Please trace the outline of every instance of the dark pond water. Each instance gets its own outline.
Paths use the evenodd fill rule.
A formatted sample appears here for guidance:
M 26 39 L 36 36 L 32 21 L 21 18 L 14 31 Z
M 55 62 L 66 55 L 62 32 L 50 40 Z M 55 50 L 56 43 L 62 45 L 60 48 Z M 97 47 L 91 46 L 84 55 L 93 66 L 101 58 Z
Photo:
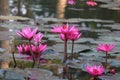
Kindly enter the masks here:
M 71 26 L 73 24 L 80 28 L 80 29 L 82 33 L 82 37 L 78 40 L 75 43 L 75 50 L 74 50 L 77 55 L 76 60 L 80 60 L 76 63 L 67 65 L 70 67 L 68 73 L 70 73 L 69 76 L 70 80 L 89 80 L 90 76 L 84 70 L 85 65 L 88 64 L 95 64 L 93 63 L 95 62 L 90 62 L 88 61 L 93 61 L 97 62 L 104 63 L 104 57 L 105 55 L 96 51 L 97 44 L 102 43 L 115 43 L 116 47 L 113 52 L 110 53 L 109 63 L 108 67 L 109 69 L 114 68 L 116 69 L 116 72 L 120 72 L 119 66 L 120 67 L 120 42 L 120 14 L 120 9 L 118 9 L 120 5 L 119 6 L 106 6 L 110 4 L 119 5 L 116 3 L 120 3 L 120 1 L 118 0 L 119 1 L 115 3 L 108 0 L 108 2 L 104 2 L 101 0 L 95 0 L 98 2 L 98 6 L 92 7 L 90 7 L 85 4 L 85 0 L 76 0 L 76 5 L 70 5 L 66 4 L 65 0 L 26 0 L 26 2 L 23 2 L 23 0 L 20 2 L 26 5 L 26 3 L 28 4 L 25 8 L 31 10 L 30 13 L 31 14 L 31 12 L 35 19 L 35 23 L 39 23 L 41 25 L 36 25 L 38 26 L 40 31 L 42 31 L 45 36 L 45 41 L 48 45 L 48 49 L 52 49 L 59 53 L 63 53 L 63 41 L 60 40 L 57 35 L 50 32 L 51 27 L 55 25 L 55 24 L 64 23 L 68 22 Z M 7 26 L 4 24 L 2 24 L 2 28 L 3 27 L 13 26 L 14 24 L 14 28 L 11 28 L 16 30 L 18 28 L 14 23 L 11 25 L 10 24 Z M 69 42 L 68 51 L 69 55 L 71 52 L 71 42 Z M 48 70 L 52 70 L 55 74 L 61 78 L 61 74 L 59 74 L 55 73 L 53 66 L 52 68 Z M 22 25 L 17 23 L 17 25 L 22 26 Z M 28 16 L 28 13 L 27 15 L 21 15 L 24 16 Z M 9 42 L 4 42 L 7 43 L 9 46 Z M 8 48 L 1 45 L 4 48 Z M 113 9 L 114 7 L 116 8 L 117 7 L 117 9 Z M 24 25 L 23 23 L 23 26 L 26 26 L 26 24 Z M 0 41 L 2 41 L 1 43 L 2 45 L 3 40 Z M 29 15 L 30 18 L 32 16 L 30 15 Z M 7 39 L 5 38 L 5 40 L 9 40 Z M 102 6 L 106 5 L 105 6 L 105 7 Z M 98 63 L 94 63 L 96 64 L 98 64 Z M 61 55 L 60 58 L 61 60 Z M 9 0 L 11 1 L 13 0 Z

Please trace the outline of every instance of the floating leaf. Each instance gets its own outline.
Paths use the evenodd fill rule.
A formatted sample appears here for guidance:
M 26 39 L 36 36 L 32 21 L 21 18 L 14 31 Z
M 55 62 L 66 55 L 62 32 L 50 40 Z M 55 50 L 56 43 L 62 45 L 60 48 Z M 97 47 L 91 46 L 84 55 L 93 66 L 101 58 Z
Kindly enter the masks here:
M 108 74 L 101 76 L 97 77 L 100 78 L 102 80 L 120 80 L 120 73 L 117 73 L 113 74 Z
M 120 60 L 110 59 L 109 60 L 109 64 L 112 66 L 116 67 L 120 67 Z
M 45 55 L 50 54 L 58 54 L 58 52 L 57 52 L 52 49 L 48 49 L 43 52 L 41 53 Z
M 6 70 L 4 73 L 5 75 L 5 79 L 3 80 L 26 80 L 23 78 L 25 77 L 16 72 L 10 70 Z
M 50 60 L 55 59 L 62 59 L 63 55 L 59 54 L 46 54 L 48 55 L 44 55 L 40 56 L 44 58 L 44 56 L 45 56 L 45 60 L 46 59 L 52 59 Z
M 79 57 L 79 60 L 89 61 L 89 60 L 93 61 L 104 62 L 105 60 L 105 59 L 101 57 L 89 56 L 81 56 L 83 57 Z
M 52 76 L 52 72 L 47 70 L 34 68 L 26 68 L 25 71 L 29 76 L 29 78 L 31 78 L 39 80 L 45 80 L 50 79 L 48 78 Z
M 85 67 L 86 69 L 86 66 L 93 65 L 91 66 L 97 65 L 95 66 L 102 65 L 102 63 L 96 61 L 92 61 L 88 60 L 90 61 L 85 61 L 85 62 L 81 64 L 81 69 L 84 71 L 86 71 Z
M 28 75 L 23 69 L 15 68 L 9 68 L 8 71 L 12 71 L 17 73 L 21 75 L 21 76 L 28 77 Z

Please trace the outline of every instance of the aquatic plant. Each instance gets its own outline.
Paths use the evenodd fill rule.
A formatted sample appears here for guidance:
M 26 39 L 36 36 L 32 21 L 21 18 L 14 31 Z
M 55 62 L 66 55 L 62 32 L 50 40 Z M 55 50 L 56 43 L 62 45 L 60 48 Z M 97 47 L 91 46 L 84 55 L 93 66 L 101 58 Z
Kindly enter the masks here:
M 97 3 L 93 0 L 87 0 L 86 3 L 88 6 L 97 6 Z
M 97 2 L 96 2 L 93 0 L 86 0 L 86 5 L 90 6 L 94 7 L 92 6 L 97 6 L 98 5 Z M 74 0 L 67 0 L 67 4 L 71 5 L 75 5 L 76 3 L 76 1 Z
M 36 28 L 32 31 L 30 27 L 28 25 L 27 27 L 22 29 L 22 30 L 17 32 L 18 35 L 28 40 L 31 40 L 36 33 L 38 29 L 39 28 Z
M 72 41 L 72 45 L 71 54 L 70 56 L 72 60 L 74 57 L 73 52 L 74 54 L 73 50 L 74 52 L 74 41 L 78 40 L 81 36 L 82 34 L 82 33 L 78 31 L 74 33 L 68 33 L 66 36 L 67 37 L 66 40 L 71 40 Z M 64 41 L 65 40 L 65 35 L 63 34 L 61 34 L 59 35 L 60 39 Z
M 73 25 L 70 27 L 68 24 L 68 23 L 65 25 L 61 25 L 53 27 L 53 29 L 51 31 L 55 33 L 58 33 L 60 36 L 60 40 L 61 38 L 64 42 L 64 56 L 63 63 L 65 63 L 67 59 L 68 55 L 67 54 L 67 41 L 71 38 L 73 38 L 68 35 L 73 34 L 78 34 L 79 31 L 80 30 Z M 78 38 L 77 36 L 76 39 Z M 69 36 L 69 37 L 68 38 L 68 36 Z
M 97 50 L 100 51 L 105 52 L 106 56 L 105 65 L 105 69 L 107 67 L 107 63 L 108 53 L 114 49 L 115 45 L 116 44 L 98 44 Z
M 74 41 L 78 40 L 81 36 L 83 34 L 80 32 L 76 32 L 78 33 L 72 33 L 68 35 L 69 40 L 73 41 L 72 42 L 72 44 L 71 55 L 71 59 L 75 58 L 74 57 L 73 52 L 74 54 Z
M 29 55 L 28 59 L 32 59 L 33 61 L 32 67 L 34 67 L 36 60 L 38 61 L 38 66 L 40 62 L 41 52 L 45 51 L 45 50 L 47 46 L 46 44 L 42 44 L 41 39 L 43 38 L 43 34 L 39 32 L 38 34 L 37 32 L 38 28 L 33 29 L 33 31 L 29 26 L 27 27 L 22 29 L 22 31 L 18 31 L 17 33 L 19 36 L 24 38 L 29 41 L 29 44 L 22 44 L 17 46 L 17 48 L 20 54 L 24 54 Z
M 75 5 L 76 3 L 76 1 L 74 0 L 67 0 L 67 4 L 71 5 Z
M 95 66 L 86 66 L 86 70 L 89 74 L 93 76 L 95 78 L 93 80 L 98 76 L 102 76 L 105 70 L 103 66 L 99 66 L 93 65 Z
M 34 34 L 33 40 L 34 44 L 39 45 L 37 44 L 41 43 L 41 39 L 43 38 L 43 34 L 39 32 L 39 34 L 38 32 L 35 36 Z

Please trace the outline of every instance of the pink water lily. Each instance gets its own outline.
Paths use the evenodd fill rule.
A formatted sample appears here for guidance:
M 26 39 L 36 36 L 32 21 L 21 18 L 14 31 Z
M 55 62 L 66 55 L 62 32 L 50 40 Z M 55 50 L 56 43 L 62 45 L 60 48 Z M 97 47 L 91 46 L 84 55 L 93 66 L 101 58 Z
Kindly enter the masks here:
M 69 34 L 68 37 L 69 40 L 78 40 L 81 36 L 82 35 L 79 31 L 78 33 Z
M 18 35 L 28 40 L 31 40 L 36 33 L 38 29 L 38 28 L 33 29 L 33 31 L 29 26 L 25 28 L 24 28 L 20 31 L 17 32 Z
M 41 53 L 42 52 L 46 50 L 47 45 L 45 45 L 41 44 L 37 46 L 33 45 L 32 46 L 32 51 L 35 57 L 35 58 L 39 58 Z M 32 56 L 30 53 L 30 45 L 27 45 L 24 44 L 17 46 L 18 52 L 21 54 L 25 54 L 31 56 Z
M 105 68 L 107 68 L 107 64 L 108 52 L 112 51 L 115 46 L 114 44 L 99 44 L 97 48 L 98 51 L 102 51 L 106 53 L 106 55 L 105 59 L 106 57 L 105 62 L 105 66 L 104 64 Z
M 114 44 L 99 44 L 97 48 L 98 51 L 102 51 L 107 53 L 113 50 L 115 46 Z
M 104 72 L 104 67 L 102 66 L 97 66 L 93 65 L 95 66 L 86 66 L 86 71 L 91 75 L 95 77 L 96 76 L 101 76 Z
M 42 41 L 40 40 L 43 38 L 43 34 L 39 32 L 39 34 L 38 32 L 35 36 L 34 34 L 33 41 L 35 44 L 36 44 Z
M 66 38 L 64 34 L 59 34 L 59 38 L 64 41 L 67 40 L 68 41 L 67 35 Z
M 86 4 L 89 6 L 97 6 L 97 3 L 95 1 L 91 0 L 87 0 Z
M 75 3 L 75 0 L 67 0 L 67 4 L 71 5 L 75 5 L 76 1 Z
M 30 52 L 30 45 L 22 44 L 23 45 L 18 45 L 17 47 L 19 54 L 24 54 L 31 55 Z
M 81 33 L 78 32 L 77 34 L 77 32 L 75 33 L 71 34 L 73 33 L 65 34 L 67 35 L 61 34 L 59 35 L 60 39 L 64 41 L 65 39 L 68 40 L 74 40 L 74 41 L 79 39 L 81 37 Z
M 63 63 L 65 63 L 67 59 L 67 42 L 69 38 L 68 37 L 69 34 L 75 34 L 79 32 L 79 29 L 74 26 L 75 25 L 70 26 L 69 27 L 68 22 L 66 25 L 58 26 L 53 27 L 53 29 L 51 31 L 55 33 L 58 33 L 60 37 L 60 39 L 64 41 L 64 56 Z
M 32 45 L 32 49 L 33 53 L 38 54 L 46 50 L 47 45 L 45 44 L 46 45 L 41 44 L 37 46 Z
M 74 25 L 70 27 L 68 24 L 68 23 L 65 25 L 59 26 L 61 25 L 53 27 L 54 28 L 50 31 L 57 33 L 61 33 L 59 34 L 63 33 L 61 34 L 71 33 L 75 33 L 79 31 L 79 29 L 75 28 L 75 26 Z

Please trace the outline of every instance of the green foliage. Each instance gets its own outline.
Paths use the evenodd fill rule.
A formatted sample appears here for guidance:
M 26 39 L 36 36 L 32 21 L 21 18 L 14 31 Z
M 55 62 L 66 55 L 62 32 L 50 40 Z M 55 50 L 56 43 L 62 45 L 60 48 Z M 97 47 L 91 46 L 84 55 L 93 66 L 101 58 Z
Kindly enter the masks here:
M 16 60 L 17 64 L 17 67 L 22 69 L 27 68 L 31 68 L 32 62 L 28 61 L 27 61 Z M 14 66 L 14 62 L 12 60 L 10 63 L 10 67 L 13 67 Z

